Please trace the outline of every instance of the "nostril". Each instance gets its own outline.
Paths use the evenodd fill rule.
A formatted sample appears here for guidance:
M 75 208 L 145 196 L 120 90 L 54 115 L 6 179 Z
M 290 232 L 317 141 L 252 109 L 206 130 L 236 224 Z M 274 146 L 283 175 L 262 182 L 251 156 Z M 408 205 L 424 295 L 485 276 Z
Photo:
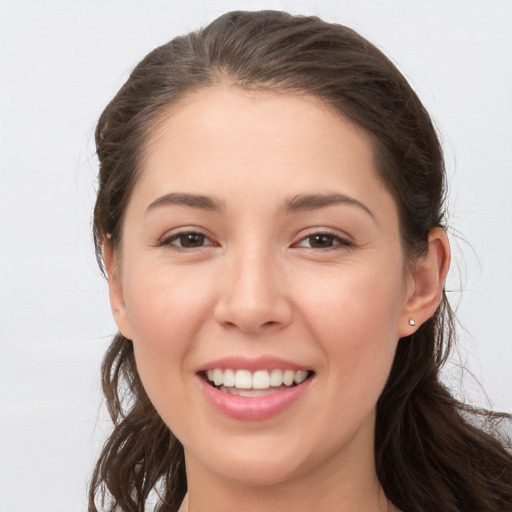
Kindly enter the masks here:
M 290 324 L 293 315 L 290 306 L 283 301 L 279 300 L 279 303 L 261 298 L 257 301 L 238 296 L 231 296 L 218 301 L 215 310 L 215 320 L 224 327 L 228 329 L 239 328 L 241 331 L 254 333 L 259 331 L 268 333 L 271 330 L 275 330 Z

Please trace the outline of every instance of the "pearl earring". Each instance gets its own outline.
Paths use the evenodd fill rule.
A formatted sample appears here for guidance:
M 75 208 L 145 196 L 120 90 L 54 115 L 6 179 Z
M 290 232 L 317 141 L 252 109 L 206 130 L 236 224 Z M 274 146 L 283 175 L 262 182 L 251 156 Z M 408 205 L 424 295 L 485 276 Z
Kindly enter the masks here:
M 415 320 L 412 318 L 410 318 L 409 321 L 409 325 L 411 326 L 415 326 L 416 324 Z

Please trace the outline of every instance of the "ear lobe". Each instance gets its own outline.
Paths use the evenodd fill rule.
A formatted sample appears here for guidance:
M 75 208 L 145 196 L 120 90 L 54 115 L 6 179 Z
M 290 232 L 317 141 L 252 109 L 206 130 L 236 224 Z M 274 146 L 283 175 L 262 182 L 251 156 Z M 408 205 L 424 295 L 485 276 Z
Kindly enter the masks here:
M 440 228 L 433 228 L 429 234 L 428 250 L 425 255 L 417 259 L 411 272 L 405 307 L 400 320 L 399 331 L 399 337 L 407 336 L 415 332 L 419 326 L 431 317 L 435 312 L 441 301 L 444 283 L 447 275 L 450 263 L 450 248 L 448 238 L 444 230 Z
M 108 240 L 104 240 L 103 245 L 103 259 L 108 281 L 111 308 L 115 322 L 121 334 L 128 339 L 132 339 L 131 328 L 124 298 L 123 289 L 121 279 L 120 270 L 117 265 L 115 251 L 112 245 Z

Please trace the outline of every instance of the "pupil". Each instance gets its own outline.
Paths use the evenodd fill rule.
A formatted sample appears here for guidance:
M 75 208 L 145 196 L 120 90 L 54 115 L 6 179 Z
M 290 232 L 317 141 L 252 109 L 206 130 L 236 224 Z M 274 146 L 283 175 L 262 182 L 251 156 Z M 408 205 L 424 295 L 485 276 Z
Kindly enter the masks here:
M 332 236 L 328 235 L 314 235 L 311 239 L 311 246 L 315 248 L 328 247 L 332 246 Z
M 205 236 L 197 233 L 188 233 L 190 234 L 183 235 L 181 241 L 182 246 L 185 247 L 196 247 L 201 245 L 205 242 L 204 241 Z

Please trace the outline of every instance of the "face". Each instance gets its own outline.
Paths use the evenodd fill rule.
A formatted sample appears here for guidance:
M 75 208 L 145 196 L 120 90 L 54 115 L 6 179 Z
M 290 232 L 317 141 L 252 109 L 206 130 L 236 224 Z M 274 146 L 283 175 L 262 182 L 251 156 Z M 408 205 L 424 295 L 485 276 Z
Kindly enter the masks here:
M 395 202 L 377 176 L 370 141 L 360 129 L 333 113 L 313 98 L 267 93 L 250 93 L 219 86 L 190 95 L 157 126 L 147 145 L 147 158 L 126 210 L 119 267 L 110 281 L 113 311 L 122 334 L 133 341 L 138 371 L 149 397 L 166 424 L 184 445 L 188 470 L 247 483 L 271 484 L 332 468 L 352 467 L 373 457 L 375 407 L 388 376 L 399 337 L 410 333 L 406 305 L 411 289 L 399 235 L 399 221 Z

